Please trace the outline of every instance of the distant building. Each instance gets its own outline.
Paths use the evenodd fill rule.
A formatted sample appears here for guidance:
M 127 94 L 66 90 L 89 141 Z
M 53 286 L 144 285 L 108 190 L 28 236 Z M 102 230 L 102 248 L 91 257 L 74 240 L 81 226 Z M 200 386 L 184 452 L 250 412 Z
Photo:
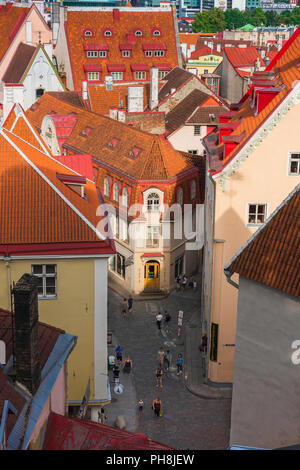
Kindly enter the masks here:
M 223 56 L 222 52 L 218 52 L 207 46 L 205 46 L 192 52 L 189 59 L 187 59 L 185 66 L 186 70 L 190 71 L 200 77 L 204 74 L 213 74 L 222 61 L 223 60 Z
M 246 6 L 246 0 L 202 0 L 202 11 L 209 10 L 214 8 L 218 8 L 224 11 L 227 9 L 232 9 L 236 8 L 240 10 L 245 10 Z

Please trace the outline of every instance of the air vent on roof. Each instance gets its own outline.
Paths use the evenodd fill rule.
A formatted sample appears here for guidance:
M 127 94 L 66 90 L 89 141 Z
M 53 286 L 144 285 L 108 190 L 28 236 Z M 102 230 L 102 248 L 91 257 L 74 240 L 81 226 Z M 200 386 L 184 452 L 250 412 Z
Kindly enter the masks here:
M 110 142 L 108 143 L 107 147 L 111 149 L 117 148 L 115 147 L 119 144 L 120 140 L 116 138 L 112 138 Z
M 132 159 L 136 159 L 142 150 L 140 148 L 134 147 L 133 149 L 129 151 L 128 157 Z
M 83 137 L 88 137 L 92 130 L 92 128 L 88 126 L 84 128 L 79 135 Z

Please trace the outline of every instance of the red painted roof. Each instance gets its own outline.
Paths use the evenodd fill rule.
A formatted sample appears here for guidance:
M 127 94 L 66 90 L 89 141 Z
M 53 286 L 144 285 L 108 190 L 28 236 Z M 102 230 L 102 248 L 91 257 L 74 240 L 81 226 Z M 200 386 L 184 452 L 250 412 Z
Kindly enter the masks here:
M 113 427 L 82 419 L 65 417 L 52 412 L 49 416 L 43 446 L 43 450 L 147 450 L 151 451 L 158 450 L 176 450 L 164 445 L 150 439 L 144 434 L 140 433 L 136 434 Z
M 84 176 L 92 181 L 94 180 L 93 173 L 92 158 L 90 154 L 76 154 L 74 155 L 64 155 L 54 156 L 55 159 L 64 165 L 80 174 L 80 175 Z
M 222 57 L 223 55 L 223 53 L 212 49 L 206 46 L 205 46 L 196 50 L 191 53 L 190 59 L 199 59 L 199 57 L 207 55 L 217 55 Z
M 159 63 L 167 61 L 173 67 L 178 66 L 178 61 L 173 14 L 173 10 L 159 11 L 141 11 L 141 9 L 119 10 L 119 15 L 114 15 L 114 9 L 108 9 L 96 11 L 87 9 L 79 11 L 68 10 L 65 27 L 74 83 L 75 90 L 81 90 L 81 81 L 86 79 L 82 64 L 96 64 L 106 70 L 107 65 L 112 64 L 124 63 L 126 70 L 123 78 L 126 82 L 133 81 L 131 64 L 146 64 L 148 70 L 153 64 L 154 60 Z M 100 44 L 104 42 L 108 45 L 107 57 L 97 58 L 86 58 L 84 47 L 90 44 Z M 155 47 L 161 47 L 162 43 L 166 45 L 165 55 L 161 57 L 145 57 L 143 45 L 151 44 Z M 129 42 L 131 46 L 131 56 L 123 59 L 121 51 Z M 94 34 L 90 37 L 85 37 L 83 33 L 84 29 L 90 29 Z M 113 32 L 111 36 L 104 36 L 104 32 L 109 29 Z M 157 36 L 152 35 L 154 29 L 161 31 L 161 35 Z M 138 28 L 142 32 L 142 36 L 135 36 L 135 32 Z M 104 83 L 104 72 L 100 80 Z
M 256 47 L 250 46 L 242 48 L 238 47 L 231 47 L 225 46 L 224 51 L 229 61 L 234 68 L 249 67 L 253 67 L 253 66 L 258 57 L 259 58 L 261 66 L 265 66 L 265 65 Z

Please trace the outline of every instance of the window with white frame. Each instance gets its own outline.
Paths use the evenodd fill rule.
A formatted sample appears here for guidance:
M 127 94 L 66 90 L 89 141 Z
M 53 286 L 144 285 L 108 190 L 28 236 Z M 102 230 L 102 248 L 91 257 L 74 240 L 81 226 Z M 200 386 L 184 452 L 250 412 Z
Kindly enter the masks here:
M 113 188 L 113 200 L 118 202 L 119 200 L 119 184 L 116 182 L 115 181 Z
M 125 207 L 128 207 L 129 201 L 129 194 L 127 189 L 126 186 L 123 190 L 122 198 L 122 202 Z
M 138 30 L 135 32 L 135 36 L 142 36 L 142 31 Z
M 200 135 L 200 125 L 195 125 L 194 128 L 194 135 Z
M 195 199 L 196 195 L 196 182 L 194 179 L 191 184 L 190 190 L 190 194 L 191 200 Z
M 194 154 L 198 154 L 198 150 L 194 149 L 192 150 L 188 150 L 188 153 Z
M 293 175 L 298 176 L 300 175 L 300 152 L 290 152 L 289 155 L 289 175 Z
M 152 50 L 146 50 L 145 52 L 145 56 L 148 57 L 152 57 Z
M 105 58 L 107 55 L 107 51 L 105 50 L 100 50 L 99 53 L 99 57 Z
M 115 81 L 118 81 L 123 80 L 123 72 L 111 72 L 112 79 Z
M 137 80 L 145 80 L 146 78 L 146 71 L 136 71 L 134 74 L 134 79 Z
M 92 36 L 92 32 L 90 30 L 86 30 L 84 33 L 84 35 L 88 37 L 91 36 Z
M 130 50 L 122 50 L 122 57 L 130 57 Z
M 118 274 L 122 277 L 125 278 L 125 257 L 123 256 L 118 253 L 114 255 L 109 259 L 109 263 L 110 269 Z
M 88 80 L 91 81 L 99 81 L 99 72 L 88 72 Z
M 98 57 L 98 51 L 93 51 L 89 50 L 91 51 L 87 51 L 87 57 Z
M 250 225 L 257 225 L 262 224 L 265 222 L 267 215 L 267 204 L 265 203 L 248 203 L 247 216 L 247 224 Z
M 163 79 L 168 73 L 168 71 L 158 71 L 158 77 L 159 79 Z
M 112 32 L 109 30 L 107 30 L 104 32 L 104 36 L 112 36 Z
M 154 36 L 160 36 L 161 34 L 159 30 L 155 30 L 153 33 Z
M 38 298 L 52 298 L 56 297 L 57 293 L 57 281 L 56 283 L 57 275 L 56 277 L 57 270 L 57 266 L 54 264 L 39 264 L 33 265 L 31 267 L 32 274 L 37 277 L 38 283 Z
M 160 226 L 156 226 L 152 225 L 153 226 L 147 226 L 147 231 L 146 246 L 149 247 L 157 247 L 159 246 L 160 232 Z
M 109 179 L 106 177 L 104 181 L 104 195 L 107 197 L 111 196 L 110 195 L 110 186 Z
M 151 212 L 155 212 L 159 211 L 159 207 L 160 201 L 159 196 L 157 193 L 153 192 L 154 193 L 150 193 L 147 198 L 147 210 Z
M 161 57 L 165 55 L 164 52 L 166 51 L 162 50 L 155 50 L 154 52 L 154 56 L 157 56 L 155 57 L 159 56 Z
M 177 202 L 180 206 L 181 205 L 183 204 L 183 189 L 181 188 L 179 188 L 177 194 Z

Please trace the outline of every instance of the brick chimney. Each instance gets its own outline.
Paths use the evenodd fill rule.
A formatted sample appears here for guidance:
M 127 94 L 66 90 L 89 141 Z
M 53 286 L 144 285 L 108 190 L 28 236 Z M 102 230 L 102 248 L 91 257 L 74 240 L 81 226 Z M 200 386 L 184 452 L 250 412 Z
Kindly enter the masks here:
M 41 375 L 39 355 L 38 332 L 38 301 L 37 280 L 32 274 L 24 274 L 15 285 L 12 291 L 14 299 L 14 322 L 16 375 L 17 380 L 27 387 L 27 388 L 34 395 L 40 385 Z

